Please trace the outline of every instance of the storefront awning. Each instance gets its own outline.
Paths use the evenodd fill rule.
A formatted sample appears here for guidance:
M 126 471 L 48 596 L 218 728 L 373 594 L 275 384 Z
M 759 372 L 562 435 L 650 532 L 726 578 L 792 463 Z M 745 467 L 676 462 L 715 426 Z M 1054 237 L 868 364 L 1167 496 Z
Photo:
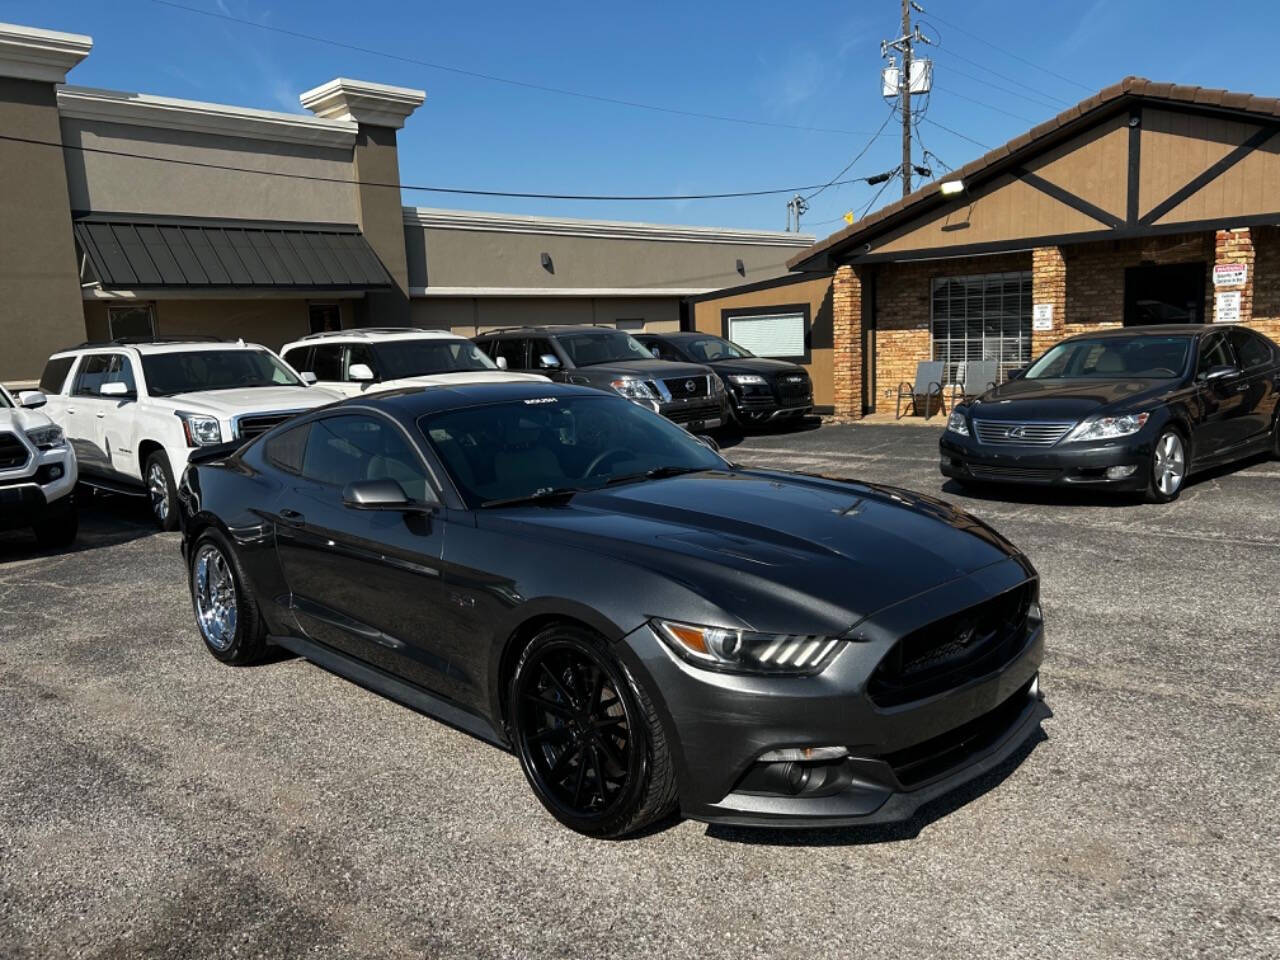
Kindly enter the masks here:
M 393 280 L 356 226 L 174 218 L 90 213 L 77 216 L 74 222 L 75 238 L 103 290 L 163 289 L 362 290 L 390 287 Z

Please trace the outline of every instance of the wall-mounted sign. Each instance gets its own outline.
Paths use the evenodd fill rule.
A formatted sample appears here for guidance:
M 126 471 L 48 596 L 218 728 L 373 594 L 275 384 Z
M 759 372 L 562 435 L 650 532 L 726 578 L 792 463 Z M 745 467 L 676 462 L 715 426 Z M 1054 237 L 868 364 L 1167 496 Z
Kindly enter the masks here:
M 1223 263 L 1214 265 L 1213 272 L 1213 282 L 1215 287 L 1243 286 L 1246 282 L 1247 276 L 1247 265 L 1242 263 Z
M 1053 327 L 1054 304 L 1050 303 L 1033 304 L 1032 327 L 1034 331 L 1051 331 Z
M 1229 292 L 1220 292 L 1215 294 L 1215 322 L 1222 323 L 1235 323 L 1241 320 L 1241 291 L 1231 291 Z

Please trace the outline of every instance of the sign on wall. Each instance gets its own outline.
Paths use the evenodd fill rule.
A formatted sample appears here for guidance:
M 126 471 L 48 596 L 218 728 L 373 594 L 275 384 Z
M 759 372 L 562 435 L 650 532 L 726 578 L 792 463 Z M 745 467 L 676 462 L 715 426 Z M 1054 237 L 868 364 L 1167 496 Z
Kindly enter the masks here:
M 728 339 L 759 357 L 790 358 L 805 356 L 805 321 L 803 313 L 786 313 L 773 315 L 737 317 L 728 317 Z
M 1033 304 L 1032 321 L 1032 327 L 1033 331 L 1051 331 L 1053 327 L 1054 304 L 1050 303 Z
M 1215 287 L 1222 287 L 1241 286 L 1245 285 L 1247 277 L 1247 265 L 1242 263 L 1224 263 L 1213 266 L 1213 282 Z
M 1231 291 L 1215 293 L 1215 322 L 1222 323 L 1235 323 L 1241 320 L 1241 301 L 1242 295 L 1240 291 Z

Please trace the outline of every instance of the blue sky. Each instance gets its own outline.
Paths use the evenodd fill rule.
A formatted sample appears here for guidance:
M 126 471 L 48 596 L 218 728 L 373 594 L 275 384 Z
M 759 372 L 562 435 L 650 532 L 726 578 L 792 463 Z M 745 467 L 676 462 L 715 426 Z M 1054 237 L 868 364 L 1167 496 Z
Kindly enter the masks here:
M 70 77 L 72 83 L 298 112 L 297 93 L 339 75 L 425 89 L 428 98 L 400 136 L 404 183 L 557 193 L 676 194 L 778 188 L 827 182 L 867 143 L 888 112 L 879 94 L 880 40 L 897 35 L 896 0 L 787 4 L 754 0 L 632 3 L 514 2 L 456 3 L 329 0 L 179 0 L 191 6 L 414 58 L 529 82 L 692 111 L 849 132 L 831 132 L 720 122 L 601 103 L 477 79 L 210 19 L 145 0 L 0 0 L 0 20 L 91 34 L 95 51 Z M 922 28 L 934 39 L 935 87 L 925 117 L 988 145 L 997 145 L 1124 75 L 1280 95 L 1280 74 L 1259 41 L 1280 29 L 1280 4 L 1242 0 L 1218 11 L 1194 0 L 1097 0 L 1029 3 L 1012 0 L 923 0 Z M 488 199 L 406 192 L 405 202 L 427 206 L 774 229 L 785 225 L 785 197 L 669 202 L 582 202 Z M 863 210 L 876 189 L 861 184 L 829 189 L 813 201 L 805 232 L 831 233 L 845 209 Z M 921 126 L 922 144 L 954 168 L 982 153 L 982 148 L 927 122 Z M 850 173 L 863 176 L 893 167 L 900 158 L 899 126 L 893 121 Z M 1025 57 L 1051 74 L 984 45 L 978 37 Z M 895 183 L 882 194 L 877 207 L 901 194 Z

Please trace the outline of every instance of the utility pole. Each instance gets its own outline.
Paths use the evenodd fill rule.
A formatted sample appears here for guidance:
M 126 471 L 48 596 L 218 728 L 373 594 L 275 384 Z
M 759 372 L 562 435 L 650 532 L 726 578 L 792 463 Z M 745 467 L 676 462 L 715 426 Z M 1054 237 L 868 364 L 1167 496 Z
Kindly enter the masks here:
M 911 159 L 911 94 L 912 50 L 909 0 L 901 0 L 901 27 L 903 62 L 903 69 L 900 75 L 902 127 L 902 161 L 901 174 L 903 197 L 910 195 L 912 170 Z
M 929 60 L 915 56 L 914 43 L 928 44 L 933 42 L 922 34 L 918 24 L 913 28 L 911 21 L 911 10 L 923 13 L 923 8 L 914 0 L 901 0 L 901 34 L 897 40 L 881 42 L 882 57 L 888 57 L 888 67 L 882 71 L 882 91 L 886 100 L 898 100 L 902 123 L 902 156 L 900 173 L 904 198 L 911 192 L 913 168 L 911 158 L 912 120 L 911 95 L 928 93 L 931 87 L 932 64 Z M 895 57 L 889 54 L 891 50 L 902 54 L 902 67 L 899 72 Z

